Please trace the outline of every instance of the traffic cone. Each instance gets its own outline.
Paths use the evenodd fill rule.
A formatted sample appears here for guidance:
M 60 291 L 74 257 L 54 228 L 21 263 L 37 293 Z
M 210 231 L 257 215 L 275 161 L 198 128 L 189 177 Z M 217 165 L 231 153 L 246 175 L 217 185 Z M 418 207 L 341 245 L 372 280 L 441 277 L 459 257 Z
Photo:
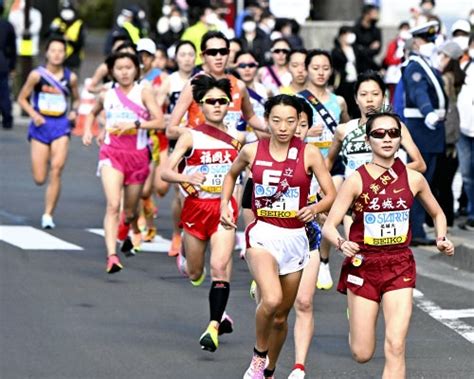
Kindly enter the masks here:
M 75 126 L 72 131 L 73 135 L 78 136 L 82 136 L 84 131 L 85 121 L 88 114 L 90 114 L 96 102 L 96 96 L 92 93 L 87 90 L 91 80 L 91 78 L 86 78 L 84 84 L 83 88 L 80 95 L 80 104 L 78 110 L 78 114 L 76 118 Z M 95 120 L 92 129 L 93 135 L 97 136 L 99 132 L 99 126 L 97 120 Z

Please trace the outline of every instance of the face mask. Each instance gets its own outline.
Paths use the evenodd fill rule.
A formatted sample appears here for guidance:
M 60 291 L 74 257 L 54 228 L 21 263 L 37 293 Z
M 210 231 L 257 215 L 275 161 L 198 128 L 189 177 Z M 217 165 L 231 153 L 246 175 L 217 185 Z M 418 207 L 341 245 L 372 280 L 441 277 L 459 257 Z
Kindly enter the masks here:
M 348 33 L 345 38 L 345 42 L 350 45 L 352 45 L 356 40 L 356 35 L 353 33 Z
M 376 25 L 378 21 L 378 19 L 371 19 L 370 22 L 370 24 L 372 27 Z
M 270 30 L 273 30 L 275 27 L 275 21 L 274 19 L 270 19 L 267 21 L 267 25 Z
M 176 33 L 177 32 L 181 31 L 183 24 L 181 18 L 178 16 L 171 16 L 169 20 L 169 25 L 171 30 Z
M 60 16 L 61 18 L 66 21 L 70 21 L 74 18 L 75 14 L 75 12 L 71 9 L 63 9 L 62 11 L 61 9 Z
M 242 24 L 242 29 L 246 32 L 250 33 L 255 31 L 256 29 L 256 23 L 253 21 L 247 21 Z
M 419 54 L 426 58 L 431 58 L 436 47 L 434 43 L 430 42 L 422 45 L 419 48 Z
M 470 15 L 469 20 L 470 24 L 473 25 L 474 25 L 474 14 L 472 15 Z
M 170 5 L 164 5 L 162 8 L 162 12 L 164 16 L 168 16 L 171 12 L 172 9 Z
M 399 36 L 401 39 L 405 41 L 411 38 L 411 33 L 407 30 L 402 30 L 401 32 L 400 30 Z
M 116 22 L 119 27 L 122 27 L 126 20 L 126 17 L 123 15 L 119 15 L 117 18 Z
M 456 36 L 458 37 L 453 37 L 452 40 L 454 42 L 460 47 L 462 51 L 466 51 L 468 49 L 469 45 L 469 37 L 467 36 Z
M 432 13 L 433 9 L 430 7 L 421 7 L 421 12 L 426 15 L 430 15 Z
M 205 22 L 209 25 L 215 25 L 219 22 L 218 17 L 216 13 L 211 13 L 205 16 Z
M 474 48 L 470 48 L 472 49 L 469 49 L 468 53 L 470 58 L 474 59 Z

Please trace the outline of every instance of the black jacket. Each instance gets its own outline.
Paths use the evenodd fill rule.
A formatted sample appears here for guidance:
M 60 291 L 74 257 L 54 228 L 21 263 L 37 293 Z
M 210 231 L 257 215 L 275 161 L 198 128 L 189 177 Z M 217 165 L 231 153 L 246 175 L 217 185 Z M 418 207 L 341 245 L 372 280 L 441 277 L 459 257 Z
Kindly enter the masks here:
M 367 28 L 362 25 L 360 19 L 354 26 L 353 30 L 356 35 L 356 40 L 355 45 L 359 50 L 361 52 L 359 61 L 361 72 L 365 71 L 369 69 L 376 70 L 380 69 L 379 65 L 374 60 L 376 55 L 380 53 L 382 45 L 382 40 L 381 31 L 378 27 L 374 25 Z M 374 41 L 379 41 L 379 46 L 376 50 L 369 47 Z
M 16 48 L 16 38 L 14 29 L 12 25 L 8 21 L 4 19 L 0 19 L 0 74 L 7 74 L 15 69 L 16 61 L 16 57 L 17 53 Z

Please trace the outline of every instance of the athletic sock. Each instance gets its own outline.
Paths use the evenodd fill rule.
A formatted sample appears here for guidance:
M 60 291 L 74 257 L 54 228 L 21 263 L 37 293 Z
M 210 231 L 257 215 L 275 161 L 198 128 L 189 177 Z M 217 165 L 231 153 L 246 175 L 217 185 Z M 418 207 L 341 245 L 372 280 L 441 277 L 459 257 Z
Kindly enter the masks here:
M 265 378 L 270 377 L 272 377 L 275 371 L 275 367 L 274 369 L 271 369 L 265 368 L 263 373 Z
M 254 354 L 261 358 L 266 358 L 267 354 L 268 354 L 268 350 L 263 352 L 258 351 L 254 346 L 253 352 L 254 350 Z
M 305 366 L 303 364 L 295 363 L 294 367 L 293 365 L 293 370 L 299 369 L 303 371 L 305 371 Z
M 225 310 L 229 296 L 230 288 L 230 283 L 225 281 L 212 281 L 211 288 L 209 293 L 210 315 L 210 320 L 220 322 L 223 314 Z

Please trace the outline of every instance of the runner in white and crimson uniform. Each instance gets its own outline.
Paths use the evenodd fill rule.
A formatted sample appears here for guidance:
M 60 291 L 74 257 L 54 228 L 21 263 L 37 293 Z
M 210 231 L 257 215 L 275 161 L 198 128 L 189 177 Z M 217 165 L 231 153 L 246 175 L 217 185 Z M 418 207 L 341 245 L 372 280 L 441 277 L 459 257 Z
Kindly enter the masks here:
M 137 56 L 129 53 L 116 53 L 107 59 L 107 65 L 111 74 L 116 81 L 115 85 L 99 98 L 91 113 L 87 118 L 84 129 L 83 142 L 86 146 L 92 143 L 92 125 L 96 116 L 104 109 L 106 114 L 106 135 L 99 154 L 99 170 L 107 201 L 107 205 L 104 220 L 105 239 L 108 259 L 106 269 L 109 274 L 122 270 L 122 266 L 116 254 L 116 239 L 126 239 L 131 223 L 133 223 L 135 232 L 139 232 L 136 224 L 138 203 L 143 186 L 149 171 L 149 152 L 147 148 L 147 142 L 146 129 L 152 129 L 163 128 L 163 116 L 156 102 L 150 87 L 141 85 L 135 82 L 139 76 L 139 64 Z M 124 210 L 125 220 L 119 229 L 119 215 L 122 192 L 124 197 Z
M 265 117 L 271 131 L 271 139 L 262 139 L 258 143 L 246 145 L 241 151 L 225 179 L 222 192 L 221 211 L 221 224 L 228 229 L 236 228 L 236 220 L 230 206 L 231 197 L 237 178 L 247 166 L 251 167 L 254 179 L 253 196 L 253 207 L 257 220 L 247 228 L 247 247 L 245 258 L 252 274 L 259 288 L 260 300 L 256 313 L 256 342 L 252 361 L 244 377 L 253 378 L 272 377 L 280 351 L 286 338 L 288 314 L 293 305 L 301 277 L 302 270 L 307 262 L 309 254 L 308 242 L 304 227 L 305 223 L 313 219 L 316 214 L 328 210 L 335 196 L 335 190 L 321 155 L 316 147 L 304 144 L 296 135 L 301 105 L 297 98 L 289 95 L 278 95 L 268 100 L 265 105 Z M 322 189 L 327 196 L 315 205 L 307 206 L 307 200 L 311 177 L 314 173 Z M 265 369 L 267 354 L 268 364 Z
M 230 291 L 230 284 L 232 253 L 235 241 L 235 230 L 226 230 L 219 224 L 220 212 L 220 195 L 224 177 L 236 157 L 245 136 L 225 126 L 224 121 L 231 97 L 231 82 L 227 79 L 218 79 L 205 75 L 200 75 L 191 80 L 194 101 L 199 104 L 205 119 L 205 124 L 197 125 L 193 130 L 189 129 L 179 137 L 175 148 L 169 158 L 168 165 L 163 168 L 162 177 L 166 181 L 180 184 L 186 196 L 181 215 L 181 223 L 184 230 L 183 244 L 186 258 L 180 253 L 177 260 L 179 270 L 191 279 L 191 283 L 196 286 L 201 285 L 205 278 L 205 251 L 210 241 L 211 253 L 210 261 L 212 282 L 209 295 L 210 311 L 210 323 L 200 339 L 201 348 L 213 352 L 218 348 L 218 334 L 232 332 L 232 320 L 225 315 L 225 310 Z M 178 166 L 184 157 L 185 166 L 182 173 L 178 173 Z M 232 214 L 237 217 L 236 201 L 232 199 Z

